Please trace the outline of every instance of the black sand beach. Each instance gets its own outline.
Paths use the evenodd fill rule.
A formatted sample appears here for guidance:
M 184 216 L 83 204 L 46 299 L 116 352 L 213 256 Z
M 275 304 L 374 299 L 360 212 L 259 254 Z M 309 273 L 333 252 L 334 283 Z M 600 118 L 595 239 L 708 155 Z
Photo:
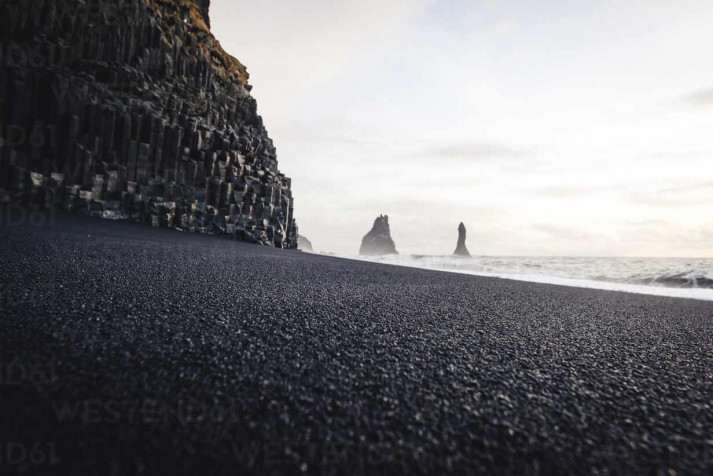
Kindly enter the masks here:
M 713 470 L 713 303 L 554 286 L 388 266 L 275 249 L 127 223 L 58 216 L 52 225 L 0 227 L 0 268 L 1 448 L 0 472 L 85 474 L 420 473 L 517 473 L 710 474 Z

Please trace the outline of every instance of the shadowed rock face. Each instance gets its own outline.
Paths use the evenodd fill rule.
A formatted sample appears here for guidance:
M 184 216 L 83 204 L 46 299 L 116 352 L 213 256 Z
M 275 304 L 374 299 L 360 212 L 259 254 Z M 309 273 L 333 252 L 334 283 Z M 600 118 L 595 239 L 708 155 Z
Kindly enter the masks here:
M 194 0 L 197 5 L 208 27 L 209 29 L 210 27 L 209 9 L 210 7 L 210 0 Z
M 298 234 L 297 241 L 298 245 L 298 249 L 303 251 L 314 252 L 313 247 L 311 243 L 307 238 L 303 236 Z
M 454 255 L 461 256 L 471 256 L 467 248 L 465 243 L 466 237 L 466 229 L 462 221 L 459 225 L 458 230 L 459 235 L 458 237 L 457 246 Z
M 107 218 L 123 219 L 194 232 L 231 235 L 241 240 L 284 248 L 298 247 L 290 179 L 278 171 L 276 150 L 257 112 L 245 66 L 223 50 L 209 30 L 209 0 L 17 0 L 0 3 L 0 202 L 51 210 L 60 210 Z
M 392 254 L 398 254 L 395 247 L 395 244 L 390 235 L 390 230 L 387 215 L 380 215 L 375 221 L 371 231 L 364 236 L 359 253 L 361 255 L 370 255 L 374 256 Z

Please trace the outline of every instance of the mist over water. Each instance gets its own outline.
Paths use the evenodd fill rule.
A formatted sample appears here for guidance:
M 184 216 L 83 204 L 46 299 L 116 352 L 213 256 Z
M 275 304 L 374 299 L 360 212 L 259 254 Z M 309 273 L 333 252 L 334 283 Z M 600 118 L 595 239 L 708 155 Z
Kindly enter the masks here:
M 713 258 L 623 258 L 601 257 L 514 257 L 480 256 L 466 257 L 415 255 L 389 255 L 380 257 L 358 257 L 358 259 L 388 264 L 527 281 L 648 294 L 709 300 L 713 300 Z

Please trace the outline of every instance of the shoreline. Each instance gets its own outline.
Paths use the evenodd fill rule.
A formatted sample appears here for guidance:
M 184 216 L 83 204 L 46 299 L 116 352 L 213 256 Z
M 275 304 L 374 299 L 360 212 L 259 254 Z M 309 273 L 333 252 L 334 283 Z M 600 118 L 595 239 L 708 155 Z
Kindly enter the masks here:
M 666 297 L 701 300 L 706 301 L 713 301 L 713 289 L 707 288 L 691 288 L 664 286 L 624 283 L 608 281 L 601 281 L 590 279 L 570 278 L 544 275 L 490 272 L 420 266 L 382 261 L 373 258 L 344 255 L 333 255 L 338 258 L 419 269 L 502 279 L 524 282 L 554 285 L 587 289 L 591 289 Z

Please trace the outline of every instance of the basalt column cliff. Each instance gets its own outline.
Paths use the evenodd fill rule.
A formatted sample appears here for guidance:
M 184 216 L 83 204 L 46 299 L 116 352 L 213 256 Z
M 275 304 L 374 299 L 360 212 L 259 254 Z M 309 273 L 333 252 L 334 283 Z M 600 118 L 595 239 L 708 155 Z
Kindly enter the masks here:
M 77 212 L 108 218 L 121 218 L 196 232 L 232 234 L 241 239 L 286 248 L 296 248 L 297 236 L 289 178 L 278 172 L 275 147 L 267 134 L 252 97 L 245 66 L 224 52 L 209 30 L 208 0 L 0 0 L 0 202 Z

